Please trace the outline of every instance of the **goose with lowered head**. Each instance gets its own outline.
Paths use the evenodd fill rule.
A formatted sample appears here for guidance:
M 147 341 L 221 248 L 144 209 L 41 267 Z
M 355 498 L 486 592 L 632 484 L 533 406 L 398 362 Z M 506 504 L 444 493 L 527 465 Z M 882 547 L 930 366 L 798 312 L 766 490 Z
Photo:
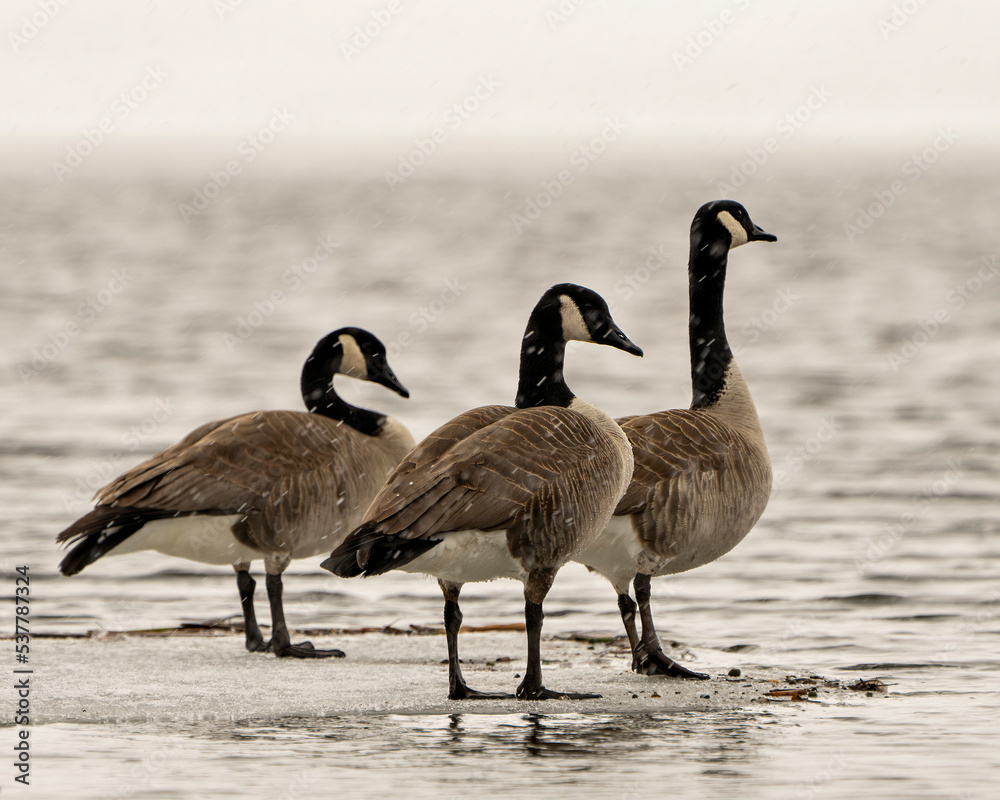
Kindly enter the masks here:
M 72 547 L 59 566 L 62 574 L 73 575 L 104 556 L 150 550 L 207 564 L 231 564 L 236 573 L 245 625 L 246 649 L 299 658 L 343 656 L 342 650 L 317 650 L 308 642 L 292 645 L 284 616 L 282 574 L 291 561 L 330 551 L 354 527 L 386 477 L 413 445 L 414 439 L 400 422 L 383 414 L 348 404 L 333 390 L 333 375 L 341 374 L 380 384 L 407 398 L 408 393 L 388 365 L 383 344 L 367 330 L 347 326 L 319 340 L 301 373 L 301 394 L 309 413 L 277 410 L 247 413 L 202 425 L 180 441 L 133 468 L 98 491 L 96 507 L 59 534 L 56 541 Z M 270 641 L 266 643 L 257 622 L 253 602 L 255 582 L 248 571 L 251 561 L 264 560 L 272 623 Z

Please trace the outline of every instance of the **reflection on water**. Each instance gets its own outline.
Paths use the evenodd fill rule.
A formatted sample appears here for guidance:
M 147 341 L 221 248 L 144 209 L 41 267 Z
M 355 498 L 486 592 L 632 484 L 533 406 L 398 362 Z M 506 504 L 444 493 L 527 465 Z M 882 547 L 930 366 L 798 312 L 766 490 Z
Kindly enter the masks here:
M 544 795 L 630 798 L 673 796 L 725 798 L 880 797 L 892 798 L 991 797 L 1000 757 L 971 734 L 955 734 L 943 749 L 940 726 L 953 711 L 938 697 L 890 699 L 874 704 L 772 706 L 733 711 L 688 712 L 671 715 L 485 714 L 348 716 L 173 725 L 156 724 L 97 726 L 59 724 L 39 727 L 35 733 L 38 782 L 32 788 L 32 797 L 64 797 L 60 784 L 72 774 L 76 798 L 139 797 L 341 797 L 402 796 L 427 799 L 497 796 L 532 799 Z M 983 730 L 1000 709 L 996 705 L 967 710 L 969 728 Z M 902 721 L 900 703 L 907 703 L 909 713 Z
M 378 759 L 394 749 L 390 741 L 405 742 L 407 749 L 426 750 L 431 761 L 423 766 L 433 766 L 433 758 L 472 758 L 484 755 L 517 760 L 524 758 L 591 761 L 595 763 L 631 758 L 642 759 L 667 744 L 676 758 L 688 758 L 710 764 L 734 764 L 751 759 L 762 712 L 754 710 L 662 715 L 548 715 L 535 713 L 519 715 L 474 714 L 428 715 L 385 715 L 360 720 L 350 717 L 268 720 L 245 720 L 219 730 L 197 734 L 210 739 L 248 741 L 314 740 L 352 744 L 352 753 Z M 594 764 L 576 764 L 576 770 L 592 769 Z M 375 762 L 358 763 L 358 769 L 369 769 Z
M 301 796 L 319 796 L 324 787 L 342 797 L 362 797 L 399 791 L 416 798 L 477 796 L 488 783 L 490 793 L 516 798 L 537 796 L 542 785 L 589 796 L 659 796 L 659 779 L 669 764 L 674 791 L 680 791 L 687 780 L 711 789 L 711 796 L 729 796 L 725 787 L 757 774 L 766 758 L 768 711 L 752 710 L 670 715 L 503 715 L 469 714 L 265 720 L 247 720 L 231 725 L 144 726 L 118 733 L 101 728 L 89 731 L 85 741 L 72 748 L 75 757 L 46 755 L 44 769 L 51 770 L 106 757 L 116 737 L 118 758 L 141 766 L 118 788 L 124 795 L 155 796 L 146 792 L 168 783 L 179 794 L 224 792 L 232 777 L 222 771 L 233 758 L 241 765 L 240 791 L 282 793 L 297 784 Z M 72 733 L 65 725 L 45 728 L 53 746 Z

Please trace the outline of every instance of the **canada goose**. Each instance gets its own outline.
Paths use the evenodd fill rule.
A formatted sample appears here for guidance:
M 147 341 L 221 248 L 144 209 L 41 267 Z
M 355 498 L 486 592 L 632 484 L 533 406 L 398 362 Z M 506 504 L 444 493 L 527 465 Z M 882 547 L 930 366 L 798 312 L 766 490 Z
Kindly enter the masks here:
M 522 342 L 516 408 L 490 405 L 465 412 L 433 432 L 403 459 L 365 513 L 364 522 L 339 545 L 321 566 L 343 577 L 377 575 L 392 569 L 436 575 L 445 599 L 444 615 L 449 658 L 449 699 L 504 698 L 512 695 L 481 693 L 467 687 L 461 671 L 456 640 L 462 620 L 458 599 L 462 584 L 505 577 L 523 581 L 528 648 L 527 669 L 515 696 L 523 699 L 592 698 L 599 695 L 549 691 L 542 686 L 540 651 L 542 603 L 559 568 L 601 532 L 629 481 L 634 463 L 627 439 L 612 418 L 574 396 L 564 380 L 563 365 L 566 341 L 575 340 L 608 345 L 639 356 L 642 352 L 616 326 L 602 297 L 586 288 L 564 283 L 547 290 L 531 313 Z
M 726 200 L 707 203 L 696 213 L 691 227 L 689 271 L 689 331 L 693 396 L 690 408 L 622 418 L 618 420 L 633 446 L 636 467 L 629 488 L 619 503 L 605 533 L 574 559 L 608 578 L 618 593 L 619 607 L 633 654 L 633 669 L 639 673 L 708 678 L 677 663 L 662 653 L 650 610 L 650 577 L 683 572 L 716 560 L 737 545 L 753 527 L 767 506 L 772 480 L 771 466 L 756 408 L 726 338 L 723 315 L 723 296 L 729 250 L 751 241 L 776 241 L 776 237 L 757 227 L 741 204 Z M 636 636 L 635 603 L 628 594 L 629 580 L 634 582 L 643 635 Z
M 208 564 L 233 564 L 244 614 L 246 649 L 302 658 L 344 656 L 341 650 L 317 650 L 308 642 L 292 645 L 283 612 L 281 575 L 291 561 L 325 552 L 358 524 L 364 511 L 384 480 L 415 442 L 404 426 L 393 418 L 348 404 L 336 394 L 331 381 L 337 373 L 380 384 L 405 397 L 409 396 L 388 365 L 383 344 L 366 330 L 347 326 L 326 336 L 315 347 L 301 371 L 301 392 L 309 413 L 289 411 L 257 411 L 202 425 L 175 444 L 132 469 L 97 492 L 97 507 L 58 535 L 57 543 L 76 543 L 60 564 L 61 573 L 72 576 L 102 556 L 151 550 Z M 248 572 L 251 560 L 264 559 L 273 637 L 265 643 L 255 617 L 253 598 L 255 582 Z

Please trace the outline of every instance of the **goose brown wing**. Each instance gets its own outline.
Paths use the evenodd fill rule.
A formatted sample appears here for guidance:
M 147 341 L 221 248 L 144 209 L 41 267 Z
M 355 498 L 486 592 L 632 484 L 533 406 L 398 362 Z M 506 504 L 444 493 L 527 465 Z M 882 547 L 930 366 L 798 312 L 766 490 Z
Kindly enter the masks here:
M 453 465 L 455 456 L 452 451 L 472 435 L 487 428 L 514 413 L 516 409 L 506 406 L 494 405 L 473 409 L 458 416 L 436 429 L 412 449 L 389 476 L 384 485 L 373 500 L 364 517 L 366 521 L 387 522 L 385 532 L 400 532 L 432 508 L 445 490 L 432 491 L 433 485 L 443 479 L 446 471 Z M 425 535 L 422 531 L 429 526 L 429 521 L 417 532 L 404 534 L 408 538 Z
M 672 487 L 681 477 L 704 472 L 717 472 L 726 468 L 727 460 L 734 443 L 734 433 L 707 415 L 687 410 L 673 410 L 646 415 L 626 417 L 617 420 L 632 445 L 635 465 L 630 485 L 616 507 L 615 515 L 639 514 L 654 498 L 657 493 L 669 493 Z
M 747 480 L 754 466 L 748 453 L 750 449 L 737 432 L 710 416 L 691 410 L 673 410 L 647 415 L 629 417 L 618 420 L 633 447 L 635 466 L 631 483 L 615 510 L 615 516 L 634 515 L 639 519 L 640 536 L 645 546 L 655 552 L 664 552 L 679 531 L 691 526 L 699 513 L 706 510 L 702 499 L 712 487 L 734 486 Z
M 375 498 L 365 520 L 378 524 L 379 533 L 410 538 L 424 538 L 457 530 L 507 530 L 514 554 L 530 546 L 540 562 L 571 550 L 580 527 L 584 527 L 615 499 L 592 489 L 597 476 L 602 487 L 615 484 L 600 478 L 614 474 L 621 462 L 606 441 L 607 436 L 592 420 L 570 409 L 549 406 L 516 410 L 497 406 L 468 413 L 489 412 L 467 421 L 460 417 L 451 423 L 457 432 L 472 423 L 496 420 L 445 446 L 441 439 L 428 444 L 425 452 L 435 454 L 429 461 L 419 457 L 424 444 L 412 452 Z M 544 542 L 532 534 L 544 530 Z
M 513 407 L 493 405 L 473 409 L 463 413 L 439 427 L 422 440 L 407 453 L 386 480 L 385 486 L 393 485 L 399 482 L 404 485 L 403 478 L 416 470 L 422 471 L 433 465 L 452 448 L 472 434 L 502 419 L 515 411 Z M 366 515 L 366 519 L 372 519 L 375 512 L 375 504 L 382 496 L 381 491 Z
M 97 491 L 94 496 L 99 505 L 121 505 L 134 504 L 138 507 L 149 505 L 143 502 L 164 475 L 183 466 L 188 463 L 189 451 L 215 430 L 223 428 L 240 417 L 236 416 L 206 423 L 192 431 L 179 441 L 125 472 Z M 123 501 L 126 496 L 129 502 Z
M 170 510 L 181 513 L 232 513 L 260 511 L 269 503 L 279 503 L 288 495 L 312 497 L 332 479 L 331 459 L 350 442 L 351 429 L 325 417 L 301 412 L 270 411 L 243 415 L 201 426 L 178 443 L 129 471 L 104 488 L 98 495 L 99 504 Z

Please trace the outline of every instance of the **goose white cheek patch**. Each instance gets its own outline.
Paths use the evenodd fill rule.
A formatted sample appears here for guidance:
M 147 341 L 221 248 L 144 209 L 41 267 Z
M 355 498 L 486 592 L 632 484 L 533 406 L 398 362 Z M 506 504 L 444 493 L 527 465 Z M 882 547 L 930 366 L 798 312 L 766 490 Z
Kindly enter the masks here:
M 339 371 L 343 374 L 361 380 L 367 379 L 368 372 L 366 360 L 353 336 L 342 334 L 337 338 L 343 349 L 343 356 Z
M 578 341 L 591 342 L 592 338 L 587 326 L 576 304 L 568 296 L 562 295 L 560 299 L 560 312 L 562 321 L 563 335 L 565 341 Z
M 732 239 L 731 249 L 735 248 L 748 242 L 748 234 L 742 225 L 727 211 L 723 211 L 718 214 L 719 221 L 730 231 Z

